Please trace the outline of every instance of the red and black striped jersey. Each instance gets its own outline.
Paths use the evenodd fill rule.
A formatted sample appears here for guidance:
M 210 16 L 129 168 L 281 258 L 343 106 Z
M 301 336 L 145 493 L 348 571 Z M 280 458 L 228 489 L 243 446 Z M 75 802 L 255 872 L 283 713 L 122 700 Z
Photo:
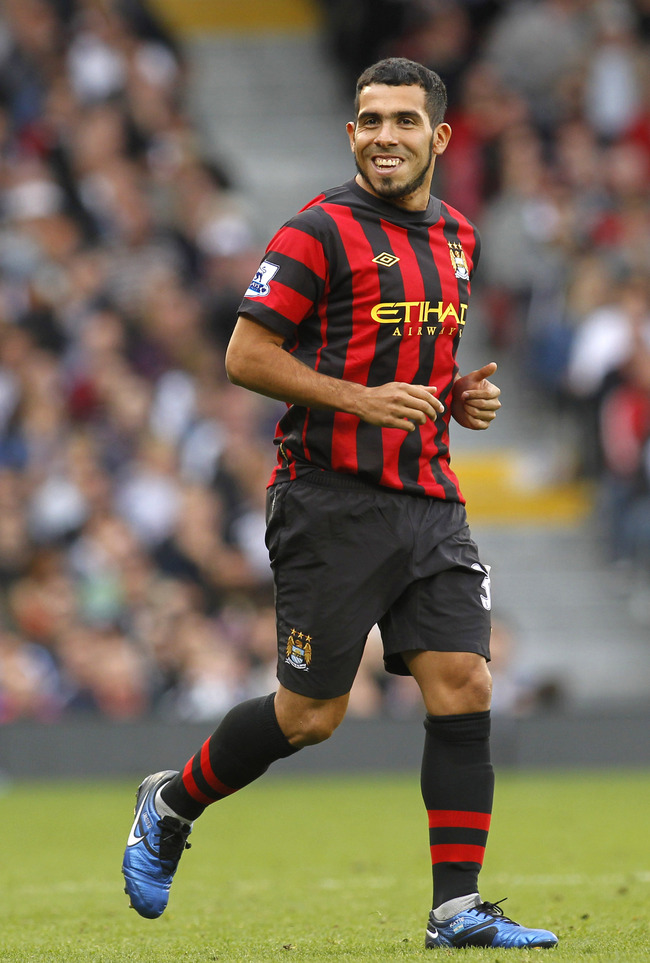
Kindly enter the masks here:
M 374 197 L 353 180 L 318 196 L 282 227 L 272 239 L 238 311 L 286 337 L 285 348 L 306 364 L 325 375 L 373 386 L 396 381 L 436 386 L 446 414 L 410 433 L 398 429 L 375 427 L 350 414 L 290 405 L 277 426 L 278 463 L 270 483 L 293 478 L 302 472 L 319 469 L 356 474 L 368 482 L 410 493 L 463 501 L 457 480 L 449 465 L 448 428 L 452 386 L 457 370 L 455 356 L 467 318 L 470 284 L 481 246 L 475 227 L 456 211 L 432 196 L 426 211 L 409 212 Z

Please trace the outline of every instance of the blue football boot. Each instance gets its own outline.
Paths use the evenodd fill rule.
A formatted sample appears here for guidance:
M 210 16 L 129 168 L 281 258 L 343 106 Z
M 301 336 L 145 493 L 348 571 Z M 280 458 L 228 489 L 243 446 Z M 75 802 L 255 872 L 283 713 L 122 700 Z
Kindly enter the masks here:
M 157 790 L 178 773 L 174 771 L 162 771 L 146 777 L 139 787 L 136 796 L 135 816 L 128 838 L 122 866 L 125 883 L 125 891 L 130 898 L 131 905 L 142 917 L 154 919 L 162 915 L 167 905 L 172 880 L 184 849 L 190 847 L 187 838 L 192 829 L 191 825 L 168 815 L 162 816 L 157 812 L 154 803 Z
M 432 910 L 429 920 L 425 940 L 425 948 L 445 947 L 450 948 L 479 947 L 510 948 L 551 948 L 557 945 L 558 939 L 552 932 L 542 929 L 529 929 L 506 917 L 498 904 L 483 902 L 473 908 L 462 912 L 443 922 L 437 921 Z

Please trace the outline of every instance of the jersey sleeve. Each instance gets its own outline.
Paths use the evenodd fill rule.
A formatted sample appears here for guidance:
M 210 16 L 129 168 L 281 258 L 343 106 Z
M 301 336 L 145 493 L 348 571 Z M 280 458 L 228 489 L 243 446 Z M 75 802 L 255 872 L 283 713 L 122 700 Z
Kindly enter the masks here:
M 323 243 L 315 226 L 305 218 L 298 215 L 281 228 L 271 241 L 258 270 L 250 284 L 239 307 L 239 313 L 249 316 L 282 335 L 291 341 L 295 339 L 297 328 L 304 319 L 314 314 L 327 286 L 328 274 L 328 263 Z
M 473 279 L 480 258 L 481 248 L 481 239 L 478 230 L 474 227 L 474 234 L 475 242 L 473 251 L 471 256 L 472 264 L 470 274 L 470 279 Z

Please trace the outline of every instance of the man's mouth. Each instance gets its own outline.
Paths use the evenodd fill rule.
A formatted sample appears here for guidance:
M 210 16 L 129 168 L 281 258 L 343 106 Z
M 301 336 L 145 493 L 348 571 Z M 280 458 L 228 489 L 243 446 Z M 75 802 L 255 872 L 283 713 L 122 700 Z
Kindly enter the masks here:
M 378 171 L 393 172 L 404 162 L 402 158 L 394 156 L 383 156 L 379 155 L 372 158 L 373 165 Z

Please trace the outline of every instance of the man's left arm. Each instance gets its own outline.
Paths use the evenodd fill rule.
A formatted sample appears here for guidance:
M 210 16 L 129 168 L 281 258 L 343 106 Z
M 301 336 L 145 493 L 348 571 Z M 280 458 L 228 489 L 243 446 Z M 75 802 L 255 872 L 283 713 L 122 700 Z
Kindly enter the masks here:
M 453 417 L 461 426 L 475 430 L 484 430 L 488 428 L 496 416 L 497 412 L 501 406 L 499 399 L 500 389 L 487 379 L 497 370 L 497 363 L 491 362 L 479 369 L 462 376 L 458 374 L 455 379 L 452 391 L 451 413 Z

